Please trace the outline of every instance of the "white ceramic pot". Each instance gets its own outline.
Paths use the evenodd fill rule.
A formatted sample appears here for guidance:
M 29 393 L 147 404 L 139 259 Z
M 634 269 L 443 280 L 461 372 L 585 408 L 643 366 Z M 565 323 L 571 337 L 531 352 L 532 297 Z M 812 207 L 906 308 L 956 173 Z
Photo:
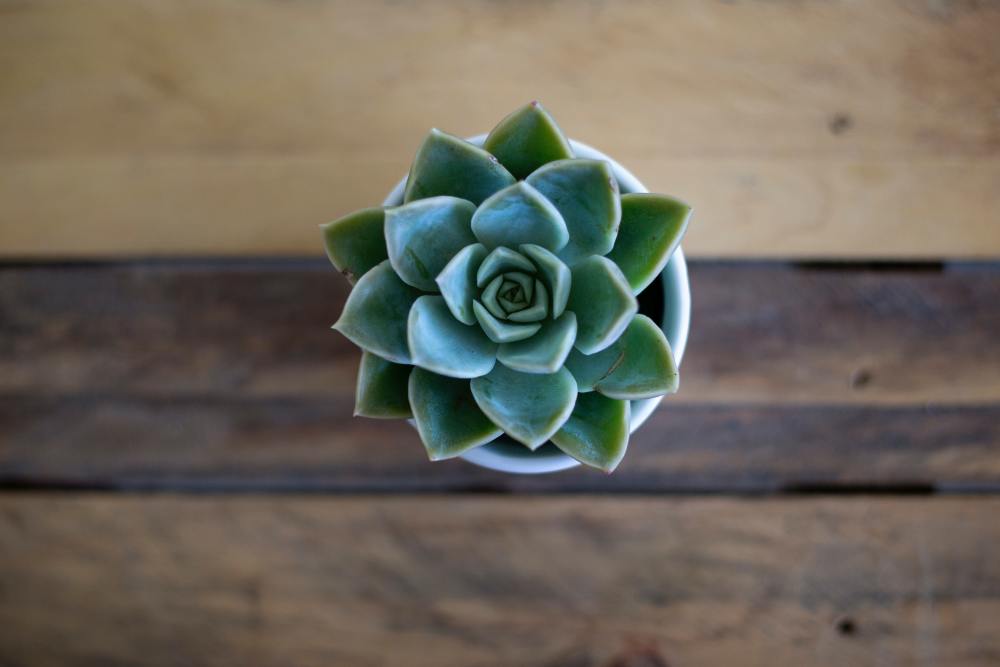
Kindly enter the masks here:
M 556 472 L 580 465 L 576 460 L 563 453 L 550 442 L 543 445 L 533 452 L 504 436 L 498 440 L 471 450 L 461 457 L 467 461 L 485 468 L 516 474 L 536 474 Z M 687 266 L 682 250 L 679 246 L 659 277 L 663 290 L 664 301 L 661 327 L 670 343 L 676 361 L 679 366 L 685 350 L 689 331 L 691 302 Z M 632 174 L 616 161 L 599 151 L 578 141 L 569 140 L 576 157 L 604 160 L 610 164 L 622 193 L 648 192 L 647 188 Z M 634 432 L 648 419 L 663 397 L 631 401 L 630 432 Z M 384 206 L 396 206 L 402 204 L 406 180 L 405 176 L 385 199 Z M 474 144 L 481 147 L 487 137 L 483 134 L 467 139 Z

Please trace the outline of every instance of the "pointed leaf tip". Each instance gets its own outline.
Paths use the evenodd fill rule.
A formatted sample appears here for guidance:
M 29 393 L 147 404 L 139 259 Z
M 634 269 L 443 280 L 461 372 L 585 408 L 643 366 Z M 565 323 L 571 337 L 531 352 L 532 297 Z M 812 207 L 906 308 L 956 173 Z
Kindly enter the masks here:
M 375 418 L 411 418 L 412 414 L 409 403 L 407 386 L 412 367 L 391 362 L 368 352 L 363 351 L 357 379 L 355 411 L 354 415 Z
M 440 196 L 417 201 L 387 210 L 385 214 L 385 238 L 390 262 L 401 279 L 413 286 L 427 292 L 437 291 L 436 277 L 461 249 L 476 242 L 471 230 L 471 220 L 476 208 L 471 202 L 453 197 Z
M 691 213 L 691 207 L 678 200 L 666 196 L 646 193 L 625 194 L 621 198 L 622 215 L 620 227 L 614 247 L 606 256 L 619 266 L 629 283 L 634 294 L 638 294 L 654 280 L 664 268 L 686 231 Z
M 412 363 L 407 343 L 407 318 L 412 306 L 422 293 L 400 280 L 387 259 L 362 276 L 349 295 L 340 318 L 333 327 L 361 348 L 395 363 L 404 364 Z
M 515 178 L 523 179 L 543 165 L 554 161 L 573 157 L 573 152 L 568 141 L 549 113 L 535 100 L 505 117 L 490 133 L 484 142 L 484 149 L 496 156 Z
M 473 312 L 472 303 L 477 291 L 476 277 L 477 273 L 477 268 L 483 261 L 487 254 L 484 246 L 477 243 L 466 246 L 456 254 L 436 278 L 436 282 L 452 314 L 461 322 L 468 325 L 475 324 L 476 320 Z
M 468 380 L 451 378 L 435 374 L 422 368 L 414 368 L 409 379 L 408 396 L 418 431 L 430 459 L 435 461 L 455 457 L 475 447 L 489 442 L 499 437 L 502 431 L 485 416 L 476 403 L 472 395 Z
M 409 174 L 404 194 L 404 203 L 441 195 L 452 196 L 468 200 L 477 205 L 494 193 L 514 183 L 516 179 L 503 167 L 495 157 L 486 151 L 452 135 L 434 129 L 430 132 L 417 152 Z
M 384 233 L 384 210 L 380 208 L 369 208 L 355 212 L 329 223 L 321 225 L 327 255 L 334 267 L 354 285 L 366 273 L 388 257 Z
M 576 314 L 578 322 L 576 348 L 585 354 L 592 354 L 604 349 L 616 340 L 626 328 L 638 309 L 638 303 L 620 269 L 606 257 L 592 256 L 574 266 L 572 270 L 572 284 L 567 308 Z
M 413 364 L 441 375 L 458 378 L 469 378 L 485 375 L 495 366 L 497 344 L 490 340 L 480 327 L 466 325 L 453 318 L 443 297 L 435 295 L 425 295 L 417 299 L 410 311 L 407 325 L 409 346 Z
M 580 462 L 607 472 L 612 472 L 624 457 L 629 438 L 630 405 L 628 401 L 609 398 L 596 393 L 586 393 L 578 396 L 573 412 L 561 429 L 551 436 L 551 440 L 562 451 Z
M 591 255 L 605 255 L 613 248 L 621 217 L 621 207 L 617 183 L 608 163 L 600 160 L 572 159 L 550 163 L 530 175 L 526 180 L 553 204 L 566 222 L 569 233 L 569 242 L 556 254 L 570 266 Z
M 499 426 L 510 436 L 534 450 L 550 438 L 565 422 L 570 416 L 577 396 L 576 383 L 571 374 L 565 369 L 546 375 L 521 373 L 510 369 L 503 365 L 497 365 L 489 374 L 472 380 L 471 387 L 476 402 L 491 421 Z
M 662 330 L 649 318 L 644 315 L 636 315 L 621 336 L 610 347 L 591 355 L 585 355 L 576 350 L 572 351 L 566 361 L 566 367 L 574 376 L 581 392 L 596 391 L 613 398 L 622 399 L 636 399 L 651 398 L 675 391 L 678 387 L 679 375 L 669 344 Z
M 566 245 L 569 235 L 566 224 L 558 210 L 534 188 L 525 182 L 519 182 L 494 194 L 478 208 L 472 220 L 472 229 L 478 240 L 490 250 L 499 246 L 515 248 L 522 244 L 536 244 L 554 252 Z

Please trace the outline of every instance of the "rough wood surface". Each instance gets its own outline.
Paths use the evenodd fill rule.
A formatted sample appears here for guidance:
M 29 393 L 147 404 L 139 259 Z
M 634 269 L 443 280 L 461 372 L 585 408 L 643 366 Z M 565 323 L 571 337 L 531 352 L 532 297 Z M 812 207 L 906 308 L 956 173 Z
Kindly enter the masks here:
M 995 488 L 1000 480 L 1000 271 L 988 266 L 951 266 L 944 270 L 840 270 L 761 264 L 693 264 L 694 334 L 684 365 L 681 393 L 669 399 L 634 438 L 624 465 L 611 477 L 587 471 L 534 479 L 493 474 L 456 461 L 429 465 L 414 432 L 405 423 L 351 418 L 357 350 L 329 328 L 346 294 L 345 283 L 323 262 L 269 262 L 136 264 L 97 266 L 8 267 L 0 272 L 0 480 L 10 485 L 56 485 L 119 488 L 215 488 L 305 490 L 689 490 L 770 491 L 837 484 L 946 489 Z
M 318 248 L 316 224 L 377 201 L 403 173 L 422 136 L 432 125 L 463 135 L 486 131 L 504 113 L 538 95 L 556 113 L 567 132 L 616 156 L 652 188 L 688 199 L 698 211 L 685 247 L 694 255 L 831 257 L 1000 256 L 996 219 L 1000 173 L 1000 50 L 994 47 L 1000 21 L 998 4 L 951 0 L 755 2 L 501 2 L 441 0 L 420 3 L 256 0 L 95 1 L 37 0 L 0 2 L 0 251 L 7 256 L 84 256 L 145 253 L 303 253 Z
M 287 498 L 33 495 L 0 497 L 0 663 L 14 665 L 255 665 L 615 667 L 679 665 L 923 665 L 991 667 L 1000 661 L 1000 564 L 993 549 L 1000 539 L 1000 501 L 976 498 L 925 500 L 860 499 L 773 501 L 634 498 Z

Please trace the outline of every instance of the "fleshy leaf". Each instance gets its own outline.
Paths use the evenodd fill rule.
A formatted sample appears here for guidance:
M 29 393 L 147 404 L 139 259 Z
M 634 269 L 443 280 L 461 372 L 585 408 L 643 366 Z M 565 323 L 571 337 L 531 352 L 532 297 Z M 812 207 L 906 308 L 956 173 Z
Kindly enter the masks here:
M 515 247 L 527 243 L 533 243 L 553 251 L 563 248 L 569 238 L 566 224 L 559 212 L 547 199 L 531 186 L 524 182 L 520 182 L 496 193 L 480 205 L 472 219 L 472 229 L 477 238 L 489 249 L 499 246 Z
M 621 216 L 621 209 L 617 182 L 607 162 L 596 160 L 574 159 L 550 163 L 530 175 L 526 181 L 535 188 L 558 209 L 566 223 L 569 233 L 569 242 L 556 254 L 571 267 L 579 261 L 591 255 L 606 255 L 614 245 Z
M 432 129 L 417 152 L 410 170 L 404 195 L 405 202 L 443 195 L 458 197 L 478 205 L 494 193 L 514 183 L 516 179 L 490 153 L 459 138 L 436 129 Z
M 487 374 L 495 364 L 497 344 L 490 340 L 478 326 L 465 325 L 453 317 L 443 297 L 435 295 L 425 295 L 417 299 L 410 311 L 407 325 L 409 346 L 414 364 L 439 374 L 457 378 L 471 378 Z
M 376 418 L 412 418 L 408 397 L 408 381 L 412 366 L 393 363 L 368 352 L 363 351 L 357 379 L 355 415 Z
M 535 280 L 531 305 L 521 310 L 508 315 L 508 319 L 513 322 L 536 322 L 545 318 L 548 313 L 548 296 L 547 291 L 541 281 Z
M 625 194 L 621 198 L 622 218 L 618 236 L 613 249 L 607 256 L 619 266 L 631 286 L 633 293 L 637 294 L 650 284 L 663 269 L 686 231 L 692 208 L 682 202 L 666 196 L 644 193 Z
M 564 368 L 552 374 L 527 374 L 512 370 L 499 363 L 490 374 L 471 380 L 471 389 L 476 402 L 486 415 L 510 436 L 534 450 L 550 438 L 565 422 L 570 416 L 577 396 L 576 385 L 572 375 Z
M 527 304 L 533 295 L 535 280 L 529 275 L 519 272 L 509 272 L 505 274 L 505 279 L 513 282 L 521 287 L 520 297 L 516 302 Z
M 334 267 L 344 275 L 353 285 L 363 275 L 388 257 L 384 234 L 384 210 L 380 208 L 368 208 L 356 212 L 329 223 L 321 225 L 327 254 Z
M 496 156 L 515 178 L 522 179 L 541 166 L 552 161 L 573 157 L 573 152 L 567 140 L 548 112 L 537 102 L 532 102 L 504 118 L 490 133 L 484 142 L 484 149 Z
M 507 343 L 524 340 L 534 335 L 542 326 L 537 323 L 514 324 L 510 322 L 498 320 L 478 301 L 473 301 L 474 313 L 483 331 L 489 339 L 497 343 Z
M 508 248 L 500 246 L 494 249 L 481 263 L 476 275 L 476 284 L 481 287 L 496 276 L 507 271 L 520 271 L 535 272 L 535 266 L 526 258 L 520 254 Z
M 605 348 L 618 338 L 637 312 L 638 304 L 619 268 L 610 260 L 604 257 L 593 256 L 577 264 L 572 270 L 572 284 L 567 308 L 577 314 L 578 324 L 576 348 L 585 354 L 592 354 Z
M 612 399 L 596 393 L 579 394 L 574 411 L 560 430 L 551 436 L 552 442 L 562 451 L 580 462 L 607 472 L 612 472 L 624 457 L 629 438 L 630 405 L 628 401 Z
M 476 293 L 476 276 L 477 268 L 483 261 L 487 254 L 484 246 L 476 243 L 467 246 L 458 252 L 438 275 L 435 281 L 451 312 L 455 318 L 467 325 L 475 324 L 476 320 L 472 308 L 472 302 Z
M 399 279 L 389 262 L 385 260 L 362 276 L 349 295 L 341 316 L 333 327 L 361 348 L 395 363 L 406 364 L 412 363 L 407 343 L 407 318 L 412 306 L 422 293 Z
M 469 225 L 476 207 L 468 201 L 452 197 L 442 196 L 417 201 L 387 210 L 385 214 L 385 238 L 391 264 L 403 281 L 424 291 L 433 292 L 437 290 L 436 277 L 461 249 L 476 242 Z
M 552 316 L 557 319 L 565 310 L 569 295 L 571 284 L 571 274 L 568 268 L 556 255 L 538 245 L 530 244 L 524 244 L 519 247 L 523 254 L 533 261 L 541 274 L 546 280 L 552 293 Z
M 418 367 L 413 369 L 409 381 L 409 400 L 419 434 L 431 460 L 440 460 L 455 457 L 468 450 L 496 439 L 503 432 L 483 414 L 473 398 L 468 380 L 444 377 Z
M 596 391 L 613 398 L 622 399 L 635 399 L 650 398 L 677 391 L 679 376 L 669 344 L 662 330 L 650 319 L 644 315 L 636 315 L 618 340 L 607 348 L 595 354 L 585 355 L 574 349 L 566 360 L 566 368 L 574 375 L 580 392 Z
M 482 302 L 492 315 L 498 318 L 506 318 L 506 313 L 499 303 L 498 291 L 504 282 L 503 276 L 499 275 L 493 279 L 482 293 L 480 298 Z
M 575 313 L 566 312 L 556 320 L 548 320 L 537 333 L 529 339 L 513 343 L 507 343 L 500 346 L 497 355 L 498 360 L 509 368 L 526 373 L 547 374 L 554 373 L 562 367 L 572 349 L 576 337 L 577 323 Z

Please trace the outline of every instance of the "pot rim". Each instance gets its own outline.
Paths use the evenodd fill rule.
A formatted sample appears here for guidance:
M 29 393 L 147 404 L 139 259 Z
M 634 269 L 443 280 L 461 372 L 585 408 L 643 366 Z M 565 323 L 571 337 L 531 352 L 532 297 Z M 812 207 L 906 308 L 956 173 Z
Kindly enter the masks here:
M 511 446 L 499 443 L 487 443 L 462 454 L 460 458 L 481 467 L 516 474 L 541 474 L 561 471 L 581 465 L 578 461 L 549 444 L 533 452 L 526 449 L 512 453 Z M 663 283 L 665 304 L 664 321 L 659 323 L 669 342 L 678 367 L 686 348 L 690 324 L 691 299 L 687 267 L 682 247 L 678 246 L 664 269 L 658 277 Z M 570 144 L 576 157 L 608 161 L 623 193 L 650 192 L 630 171 L 608 155 L 584 143 L 569 138 Z M 630 434 L 635 432 L 649 417 L 664 397 L 660 396 L 631 402 Z M 384 207 L 401 205 L 407 180 L 405 175 L 389 193 L 383 203 Z M 488 135 L 482 134 L 465 139 L 476 146 L 482 146 Z M 668 309 L 673 311 L 668 328 Z

